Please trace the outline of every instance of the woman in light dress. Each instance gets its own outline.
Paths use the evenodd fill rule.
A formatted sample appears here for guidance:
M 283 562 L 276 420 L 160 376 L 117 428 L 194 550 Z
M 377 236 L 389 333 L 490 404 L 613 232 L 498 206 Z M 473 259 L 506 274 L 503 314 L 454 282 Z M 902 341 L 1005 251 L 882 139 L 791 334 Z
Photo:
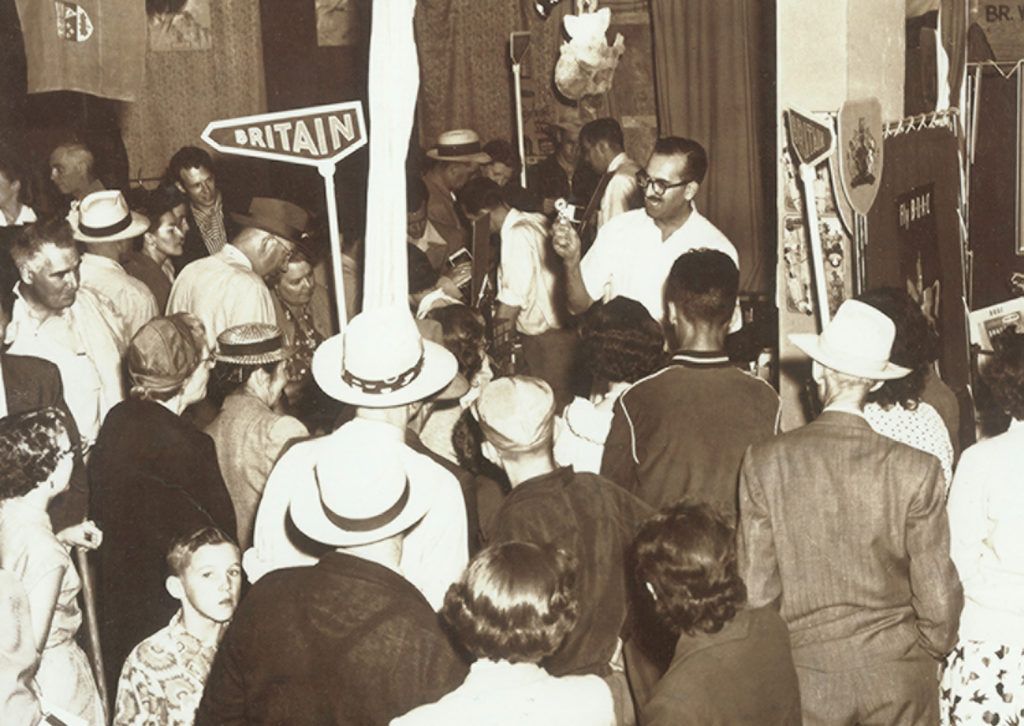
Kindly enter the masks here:
M 0 567 L 18 577 L 28 596 L 33 638 L 40 658 L 34 681 L 44 710 L 64 712 L 89 724 L 104 724 L 104 710 L 88 659 L 75 640 L 82 618 L 77 599 L 82 584 L 69 553 L 71 547 L 97 548 L 102 540 L 102 533 L 92 522 L 86 521 L 54 534 L 47 511 L 49 503 L 68 488 L 73 464 L 73 452 L 64 415 L 56 409 L 49 408 L 0 419 Z

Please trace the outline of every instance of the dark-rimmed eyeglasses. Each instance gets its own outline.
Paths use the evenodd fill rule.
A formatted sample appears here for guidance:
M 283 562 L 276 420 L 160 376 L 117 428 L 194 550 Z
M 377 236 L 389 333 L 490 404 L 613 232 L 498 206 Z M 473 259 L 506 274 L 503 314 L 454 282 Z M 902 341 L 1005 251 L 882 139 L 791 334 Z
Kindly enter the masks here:
M 649 186 L 657 196 L 662 196 L 670 189 L 680 187 L 690 183 L 691 180 L 683 180 L 676 182 L 672 182 L 663 179 L 650 177 L 645 170 L 641 169 L 636 173 L 635 178 L 640 189 L 646 193 Z

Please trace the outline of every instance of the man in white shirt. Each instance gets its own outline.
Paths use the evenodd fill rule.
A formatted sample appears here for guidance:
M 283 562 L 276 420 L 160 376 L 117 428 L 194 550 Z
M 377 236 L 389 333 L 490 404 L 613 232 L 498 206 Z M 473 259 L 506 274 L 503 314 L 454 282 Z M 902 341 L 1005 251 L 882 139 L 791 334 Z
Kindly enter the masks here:
M 145 324 L 160 314 L 154 295 L 144 283 L 128 274 L 119 261 L 130 250 L 134 239 L 148 230 L 149 220 L 138 212 L 131 212 L 121 192 L 116 190 L 89 193 L 69 216 L 75 239 L 84 244 L 80 272 L 80 283 L 82 287 L 107 297 L 127 321 L 129 339 Z
M 168 301 L 167 314 L 186 312 L 194 314 L 203 322 L 210 349 L 215 350 L 217 336 L 227 328 L 247 323 L 277 324 L 273 298 L 263 279 L 265 275 L 278 269 L 285 263 L 309 223 L 309 214 L 298 206 L 282 200 L 256 197 L 252 200 L 248 215 L 231 215 L 243 228 L 237 237 L 215 254 L 192 262 L 183 269 L 173 284 Z
M 295 444 L 284 453 L 270 474 L 255 518 L 252 547 L 243 554 L 243 566 L 251 582 L 274 570 L 315 564 L 323 551 L 297 532 L 288 518 L 288 503 L 293 491 L 315 477 L 316 462 L 339 448 L 339 443 L 355 435 L 381 442 L 381 447 L 398 447 L 405 472 L 413 486 L 430 489 L 430 508 L 417 527 L 406 536 L 400 564 L 401 574 L 421 591 L 435 610 L 439 608 L 449 585 L 459 577 L 468 560 L 466 503 L 458 481 L 448 470 L 404 444 L 407 425 L 420 414 L 425 399 L 441 393 L 447 398 L 469 389 L 466 380 L 458 375 L 454 357 L 440 345 L 422 338 L 407 308 L 371 308 L 353 318 L 344 331 L 321 344 L 314 357 L 312 367 L 316 383 L 332 398 L 356 406 L 356 418 L 329 435 Z
M 571 331 L 563 329 L 566 316 L 562 301 L 556 293 L 559 272 L 557 257 L 548 243 L 549 229 L 546 218 L 540 214 L 525 213 L 510 206 L 503 198 L 501 189 L 490 179 L 479 177 L 468 182 L 459 193 L 459 202 L 468 219 L 475 220 L 489 214 L 490 233 L 500 235 L 501 253 L 498 273 L 496 318 L 511 320 L 523 347 L 523 355 L 530 375 L 543 379 L 551 386 L 559 409 L 571 400 L 571 372 L 576 345 L 576 335 Z
M 664 284 L 675 260 L 686 251 L 703 248 L 721 251 L 726 254 L 739 266 L 737 250 L 723 233 L 697 211 L 693 203 L 707 170 L 707 156 L 702 146 L 695 141 L 678 137 L 665 137 L 657 142 L 645 169 L 638 173 L 638 183 L 644 195 L 644 209 L 625 212 L 613 219 L 600 230 L 593 246 L 581 260 L 580 236 L 567 224 L 556 224 L 553 235 L 554 250 L 564 259 L 569 310 L 576 315 L 586 311 L 595 300 L 623 296 L 642 302 L 655 319 L 665 321 L 666 317 L 663 299 Z M 729 332 L 739 329 L 738 315 Z
M 86 447 L 94 441 L 103 418 L 109 409 L 123 399 L 121 368 L 122 356 L 128 345 L 126 324 L 108 299 L 78 286 L 80 260 L 70 226 L 62 218 L 31 225 L 15 240 L 11 253 L 20 275 L 20 281 L 16 288 L 17 297 L 6 333 L 9 354 L 40 357 L 55 364 L 60 372 L 65 399 Z
M 599 200 L 592 200 L 588 207 L 595 216 L 596 230 L 600 230 L 606 223 L 619 214 L 640 207 L 641 193 L 637 186 L 636 175 L 640 170 L 640 166 L 625 154 L 623 132 L 618 122 L 611 118 L 601 118 L 590 122 L 582 127 L 579 137 L 580 157 L 601 177 L 595 193 L 600 195 Z

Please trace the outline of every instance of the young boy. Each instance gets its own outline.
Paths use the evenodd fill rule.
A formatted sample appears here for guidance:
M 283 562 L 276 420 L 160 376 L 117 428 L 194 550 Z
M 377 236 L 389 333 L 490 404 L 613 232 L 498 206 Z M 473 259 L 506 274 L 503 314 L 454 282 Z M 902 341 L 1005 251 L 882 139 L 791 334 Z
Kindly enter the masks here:
M 173 541 L 167 554 L 168 576 L 166 582 L 167 591 L 182 604 L 168 625 L 136 646 L 125 661 L 118 684 L 114 723 L 120 725 L 165 724 L 192 724 L 219 641 L 237 606 L 241 583 L 240 549 L 225 533 L 215 527 L 207 527 Z

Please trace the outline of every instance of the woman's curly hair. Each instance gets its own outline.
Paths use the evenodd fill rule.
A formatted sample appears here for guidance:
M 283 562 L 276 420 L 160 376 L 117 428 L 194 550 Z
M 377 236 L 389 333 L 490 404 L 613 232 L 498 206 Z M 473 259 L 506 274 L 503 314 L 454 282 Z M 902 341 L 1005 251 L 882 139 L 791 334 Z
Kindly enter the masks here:
M 477 554 L 460 579 L 447 592 L 441 614 L 465 648 L 477 658 L 536 663 L 555 652 L 577 621 L 576 561 L 564 550 L 522 542 L 509 542 L 488 547 Z
M 468 381 L 472 381 L 483 365 L 483 352 L 486 341 L 484 321 L 480 314 L 471 308 L 460 304 L 437 308 L 427 313 L 427 318 L 437 321 L 442 326 L 444 347 L 455 356 L 458 363 L 458 370 Z
M 1019 333 L 1014 329 L 1009 329 L 993 338 L 994 356 L 983 371 L 983 378 L 989 386 L 997 404 L 1016 420 L 1024 420 L 1024 334 Z
M 863 292 L 857 299 L 879 310 L 893 321 L 896 331 L 889 360 L 896 365 L 911 369 L 911 373 L 903 378 L 888 380 L 878 389 L 869 393 L 866 400 L 887 409 L 898 403 L 908 410 L 916 409 L 924 388 L 928 368 L 938 355 L 938 340 L 922 310 L 906 291 L 892 287 L 882 287 Z
M 655 613 L 671 630 L 692 635 L 699 632 L 711 634 L 718 632 L 731 620 L 746 601 L 746 588 L 738 573 L 734 528 L 723 515 L 706 504 L 694 504 L 683 501 L 661 511 L 641 526 L 634 540 L 635 573 L 640 585 L 654 597 Z
M 584 317 L 580 332 L 582 337 L 580 354 L 591 374 L 597 379 L 612 382 L 635 382 L 661 368 L 666 361 L 665 342 L 661 325 L 652 318 L 643 304 L 629 298 L 617 297 L 607 302 L 593 304 Z
M 60 437 L 69 435 L 68 422 L 64 413 L 55 408 L 50 407 L 0 418 L 0 500 L 19 497 L 30 492 L 52 475 L 65 452 L 60 449 Z

